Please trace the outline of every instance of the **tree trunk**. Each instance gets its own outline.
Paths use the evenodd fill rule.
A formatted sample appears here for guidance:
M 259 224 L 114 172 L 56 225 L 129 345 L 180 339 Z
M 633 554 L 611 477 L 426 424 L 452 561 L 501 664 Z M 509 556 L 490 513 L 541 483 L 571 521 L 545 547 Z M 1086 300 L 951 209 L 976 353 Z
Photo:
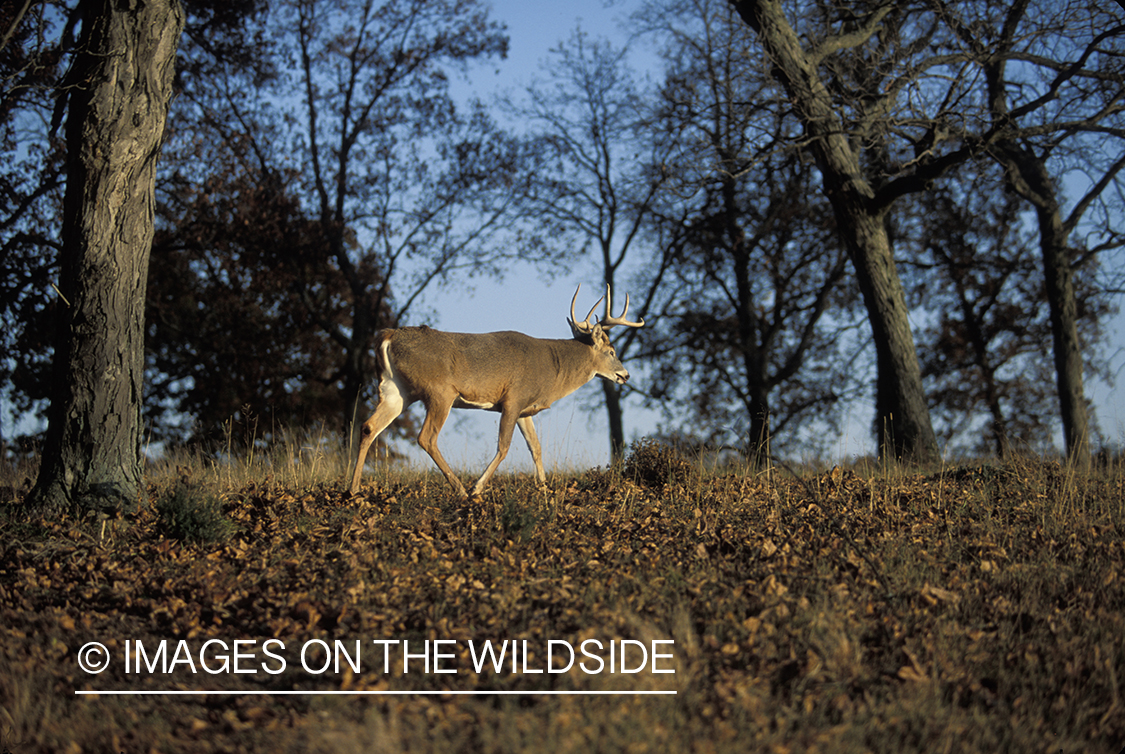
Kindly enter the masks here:
M 129 509 L 137 505 L 142 490 L 141 417 L 144 364 L 144 307 L 149 255 L 153 233 L 155 169 L 172 91 L 175 51 L 185 17 L 177 0 L 84 0 L 80 7 L 83 32 L 63 93 L 70 98 L 65 131 L 67 143 L 67 185 L 64 200 L 60 284 L 62 313 L 56 343 L 49 422 L 39 476 L 28 502 L 32 508 L 49 514 L 73 507 Z
M 804 51 L 778 0 L 738 0 L 732 2 L 745 22 L 757 32 L 773 66 L 773 73 L 789 94 L 809 136 L 823 180 L 825 192 L 834 209 L 838 227 L 851 257 L 872 329 L 876 350 L 878 375 L 876 432 L 881 453 L 919 462 L 930 462 L 940 458 L 922 384 L 921 372 L 910 327 L 904 291 L 896 269 L 884 221 L 885 210 L 874 208 L 874 191 L 866 179 L 843 125 L 832 109 L 832 99 L 809 56 Z
M 755 312 L 755 304 L 751 282 L 751 261 L 744 231 L 738 222 L 733 182 L 724 182 L 724 215 L 732 259 L 737 294 L 736 311 L 739 344 L 745 381 L 746 402 L 750 422 L 746 450 L 747 461 L 751 468 L 759 468 L 768 464 L 771 437 L 769 392 L 771 387 L 769 380 L 766 352 L 762 342 L 760 323 Z
M 1013 190 L 1034 207 L 1039 228 L 1045 292 L 1051 319 L 1057 390 L 1067 452 L 1070 462 L 1081 468 L 1089 467 L 1090 459 L 1088 410 L 1084 395 L 1083 368 L 1077 326 L 1078 315 L 1070 257 L 1066 242 L 1071 230 L 1063 220 L 1059 199 L 1044 158 L 1013 138 L 997 140 L 990 153 L 1005 171 L 1006 180 Z M 1006 80 L 1006 55 L 998 55 L 984 67 L 990 111 L 996 126 L 1005 126 L 1011 117 Z M 1013 18 L 1026 12 L 1029 3 L 1021 2 L 1009 12 Z
M 344 415 L 343 436 L 349 455 L 349 464 L 352 459 L 351 452 L 358 451 L 359 435 L 359 428 L 368 416 L 372 408 L 365 405 L 361 400 L 364 385 L 360 367 L 355 363 L 361 360 L 357 349 L 353 346 L 348 349 L 345 354 L 345 365 L 342 394 Z
M 1045 291 L 1051 319 L 1057 390 L 1068 458 L 1076 467 L 1085 468 L 1090 464 L 1089 420 L 1084 391 L 1083 365 L 1077 325 L 1078 315 L 1070 257 L 1066 243 L 1067 233 L 1058 199 L 1044 161 L 1029 150 L 1021 149 L 1012 144 L 1005 144 L 992 151 L 1005 169 L 1008 183 L 1035 208 L 1039 229 Z
M 611 458 L 611 464 L 616 466 L 623 462 L 625 449 L 625 445 L 623 425 L 623 412 L 620 393 L 618 386 L 605 380 L 601 380 L 605 397 L 605 402 L 609 427 Z
M 876 354 L 877 376 L 875 429 L 880 455 L 919 462 L 933 462 L 940 458 L 921 379 L 921 371 L 909 322 L 904 291 L 895 265 L 883 219 L 857 206 L 853 198 L 845 198 L 833 202 L 838 224 L 844 234 L 872 331 Z M 839 196 L 847 189 L 827 189 Z M 833 175 L 833 183 L 841 178 Z
M 989 345 L 984 334 L 982 319 L 967 296 L 964 279 L 960 273 L 954 272 L 953 276 L 966 329 L 968 342 L 972 350 L 972 359 L 980 373 L 981 384 L 979 390 L 990 416 L 989 431 L 992 436 L 994 450 L 998 458 L 1005 459 L 1010 458 L 1010 447 L 1007 428 L 1008 423 L 1002 407 L 1001 398 L 1002 391 L 997 381 L 996 369 L 991 362 L 989 354 Z
M 617 384 L 604 380 L 598 380 L 602 385 L 605 398 L 605 407 L 609 430 L 610 460 L 611 466 L 616 467 L 623 463 L 625 454 L 623 407 L 621 391 Z M 600 244 L 603 262 L 603 269 L 606 282 L 612 292 L 615 283 L 614 276 L 616 265 L 612 263 L 611 247 L 608 238 L 603 237 Z M 619 354 L 620 358 L 625 359 L 624 347 Z

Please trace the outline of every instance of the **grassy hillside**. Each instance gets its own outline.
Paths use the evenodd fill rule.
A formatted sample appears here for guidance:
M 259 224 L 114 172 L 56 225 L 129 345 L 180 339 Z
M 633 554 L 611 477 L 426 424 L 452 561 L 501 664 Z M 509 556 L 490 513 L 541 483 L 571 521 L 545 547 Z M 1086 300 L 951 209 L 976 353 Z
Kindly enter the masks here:
M 591 471 L 553 478 L 549 496 L 521 477 L 498 477 L 483 505 L 461 505 L 435 474 L 374 472 L 359 499 L 345 499 L 341 463 L 315 454 L 287 462 L 248 458 L 236 468 L 186 462 L 152 474 L 149 499 L 135 516 L 23 520 L 9 492 L 0 517 L 0 749 L 13 752 L 464 751 L 1117 752 L 1125 745 L 1125 472 L 1116 467 L 1077 477 L 1056 463 L 1036 460 L 921 471 L 867 467 L 811 472 L 701 471 L 663 448 L 636 447 L 624 472 Z M 676 694 L 408 694 L 76 695 L 75 690 L 610 692 L 671 691 Z M 474 669 L 485 640 L 520 650 L 519 662 Z M 83 672 L 78 663 L 99 658 L 81 651 L 92 640 L 106 645 L 110 667 L 99 675 Z M 321 648 L 344 649 L 336 668 Z

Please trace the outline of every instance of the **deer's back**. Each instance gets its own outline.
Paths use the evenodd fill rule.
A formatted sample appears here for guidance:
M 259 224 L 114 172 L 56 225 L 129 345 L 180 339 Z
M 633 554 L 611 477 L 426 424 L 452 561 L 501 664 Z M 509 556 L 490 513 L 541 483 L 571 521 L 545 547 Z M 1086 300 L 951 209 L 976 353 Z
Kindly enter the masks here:
M 555 373 L 554 341 L 539 339 L 514 331 L 474 334 L 444 332 L 423 326 L 397 329 L 391 333 L 389 351 L 393 369 L 411 388 L 412 392 L 421 395 L 432 384 L 447 385 L 469 399 L 482 402 L 497 402 L 513 384 L 526 384 L 529 376 Z

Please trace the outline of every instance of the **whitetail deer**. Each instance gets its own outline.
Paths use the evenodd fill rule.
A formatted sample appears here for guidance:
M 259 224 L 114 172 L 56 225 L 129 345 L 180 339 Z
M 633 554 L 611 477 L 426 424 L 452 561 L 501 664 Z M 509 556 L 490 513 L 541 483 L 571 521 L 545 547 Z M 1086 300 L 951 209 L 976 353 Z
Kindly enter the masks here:
M 457 492 L 465 498 L 478 496 L 508 452 L 514 429 L 518 426 L 531 452 L 540 486 L 546 485 L 540 444 L 531 417 L 598 376 L 623 385 L 629 377 L 605 331 L 616 325 L 640 328 L 645 323 L 626 321 L 629 304 L 628 294 L 622 316 L 611 317 L 611 292 L 608 288 L 582 322 L 577 322 L 574 308 L 580 285 L 572 300 L 569 322 L 574 339 L 541 339 L 511 331 L 478 334 L 448 333 L 423 326 L 383 330 L 375 338 L 379 375 L 379 402 L 373 415 L 363 424 L 358 456 L 350 487 L 351 495 L 358 491 L 367 452 L 377 437 L 412 403 L 421 400 L 427 413 L 417 440 Z M 496 411 L 501 413 L 497 453 L 468 495 L 437 447 L 437 438 L 451 408 L 472 408 Z M 589 318 L 604 298 L 605 317 L 592 323 Z

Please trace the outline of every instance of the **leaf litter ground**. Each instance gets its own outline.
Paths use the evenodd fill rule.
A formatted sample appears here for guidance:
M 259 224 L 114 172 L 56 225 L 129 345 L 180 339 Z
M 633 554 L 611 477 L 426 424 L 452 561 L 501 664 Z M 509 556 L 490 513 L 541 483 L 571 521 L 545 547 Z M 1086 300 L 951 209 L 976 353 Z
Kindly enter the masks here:
M 267 482 L 227 486 L 171 482 L 217 501 L 222 527 L 194 533 L 157 504 L 169 494 L 154 485 L 150 504 L 131 517 L 26 521 L 10 509 L 0 541 L 0 743 L 10 752 L 441 751 L 873 751 L 1119 751 L 1125 744 L 1125 573 L 1125 474 L 1101 471 L 1077 477 L 1055 463 L 1026 461 L 999 466 L 969 466 L 937 473 L 737 473 L 618 475 L 598 470 L 560 480 L 549 497 L 518 477 L 501 478 L 481 505 L 462 505 L 432 482 L 391 476 L 349 501 L 339 485 L 288 486 Z M 601 672 L 544 673 L 547 641 L 601 647 L 661 647 L 660 672 L 610 673 L 608 651 Z M 76 689 L 257 691 L 669 691 L 676 695 L 280 695 L 84 696 Z M 485 640 L 530 647 L 523 664 L 473 672 L 474 654 Z M 402 674 L 401 642 L 420 653 L 425 641 L 444 640 L 446 673 L 428 672 L 417 655 Z M 103 642 L 114 661 L 97 676 L 80 670 L 78 652 L 89 641 Z M 308 673 L 298 658 L 303 647 L 314 670 L 329 660 L 336 641 L 351 653 L 359 640 L 364 662 Z M 241 672 L 208 672 L 242 640 Z M 143 643 L 150 666 L 124 666 L 125 641 Z M 163 641 L 166 663 L 180 653 L 170 672 L 160 672 L 154 651 Z

